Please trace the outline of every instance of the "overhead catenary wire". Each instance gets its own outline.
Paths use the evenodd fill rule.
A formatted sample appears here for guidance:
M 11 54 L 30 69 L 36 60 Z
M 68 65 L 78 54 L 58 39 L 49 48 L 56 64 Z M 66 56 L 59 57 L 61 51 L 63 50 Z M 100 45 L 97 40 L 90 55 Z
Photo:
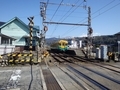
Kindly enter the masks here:
M 60 7 L 60 5 L 59 5 L 52 17 L 50 21 L 52 21 L 53 18 L 57 12 Z M 61 4 L 63 1 L 63 0 L 59 3 Z
M 82 3 L 84 3 L 82 2 L 82 3 L 80 3 L 78 7 L 75 7 L 75 9 L 74 10 L 72 10 L 72 12 L 68 14 L 68 15 L 65 17 L 66 14 L 74 7 L 71 7 L 66 14 L 64 14 L 64 16 L 58 22 L 60 21 L 62 22 L 66 19 L 80 6 L 81 6 Z M 55 28 L 52 33 L 51 36 L 52 36 L 55 31 L 56 30 L 58 25 Z M 80 1 L 78 0 L 75 2 L 75 5 L 77 3 Z M 65 18 L 64 17 L 65 17 Z M 64 18 L 64 19 L 63 19 Z M 62 19 L 63 19 L 63 20 Z M 62 20 L 62 21 L 61 21 Z
M 98 12 L 106 7 L 114 2 L 116 0 L 113 0 L 107 4 L 98 10 L 92 13 L 92 15 Z
M 49 2 L 49 0 L 47 0 L 46 8 L 46 10 Z
M 99 16 L 103 14 L 117 6 L 120 5 L 120 3 L 119 3 L 115 5 L 106 10 L 101 13 L 98 13 L 100 14 L 92 18 L 93 19 L 94 19 Z
M 71 7 L 63 16 L 60 20 L 59 18 L 59 22 L 64 16 L 65 18 L 65 15 L 74 7 Z M 57 24 L 51 35 L 52 36 L 54 32 L 55 32 L 58 26 Z M 74 3 L 78 3 L 79 0 L 76 0 L 78 1 Z
M 99 16 L 103 14 L 108 11 L 115 7 L 118 6 L 120 3 L 119 3 L 109 8 L 110 8 L 101 13 L 100 14 L 92 18 L 93 19 L 97 18 Z M 78 28 L 78 27 L 73 26 L 73 27 L 66 31 L 62 36 L 63 36 Z M 105 8 L 105 7 L 113 3 L 115 0 L 112 1 L 108 3 L 109 3 L 102 7 L 103 7 L 96 11 L 96 12 L 92 13 L 92 15 Z M 86 18 L 83 19 L 83 20 L 78 22 L 79 23 L 85 20 Z M 83 24 L 86 23 L 87 21 L 83 22 Z M 75 28 L 74 27 L 75 27 Z M 74 29 L 73 29 L 74 28 Z

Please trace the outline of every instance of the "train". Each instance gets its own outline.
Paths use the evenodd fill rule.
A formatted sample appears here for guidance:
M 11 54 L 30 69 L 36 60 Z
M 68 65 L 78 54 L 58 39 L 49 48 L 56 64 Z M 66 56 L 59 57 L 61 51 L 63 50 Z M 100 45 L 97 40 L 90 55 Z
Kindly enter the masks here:
M 59 40 L 58 43 L 58 50 L 66 52 L 64 51 L 68 50 L 69 46 L 68 45 L 68 41 L 66 40 Z
M 51 49 L 52 51 L 63 52 L 67 51 L 69 49 L 68 42 L 67 40 L 60 40 L 58 41 L 51 46 Z
M 68 40 L 62 39 L 53 44 L 53 46 L 51 46 L 51 52 L 56 53 L 63 53 L 72 55 L 76 55 L 75 48 L 76 50 L 74 43 L 71 43 L 71 40 Z

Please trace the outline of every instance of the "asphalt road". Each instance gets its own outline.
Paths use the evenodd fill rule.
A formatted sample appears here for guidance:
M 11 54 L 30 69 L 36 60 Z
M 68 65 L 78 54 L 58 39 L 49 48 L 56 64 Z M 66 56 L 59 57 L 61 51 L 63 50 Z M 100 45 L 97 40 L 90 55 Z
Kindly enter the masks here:
M 43 90 L 42 87 L 41 80 L 40 67 L 39 65 L 35 65 L 31 66 L 32 65 L 29 65 L 25 66 L 20 66 L 4 67 L 0 67 L 0 90 L 15 90 L 13 89 L 18 90 Z

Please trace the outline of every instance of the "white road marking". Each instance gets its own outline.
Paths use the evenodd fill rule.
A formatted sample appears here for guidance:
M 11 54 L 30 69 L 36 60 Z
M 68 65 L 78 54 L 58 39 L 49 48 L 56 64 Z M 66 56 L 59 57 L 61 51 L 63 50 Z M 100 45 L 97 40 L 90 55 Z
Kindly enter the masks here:
M 13 88 L 16 88 L 21 77 L 20 74 L 21 74 L 21 70 L 13 70 L 13 72 L 9 80 L 8 88 L 12 86 Z M 9 86 L 10 84 L 11 86 Z

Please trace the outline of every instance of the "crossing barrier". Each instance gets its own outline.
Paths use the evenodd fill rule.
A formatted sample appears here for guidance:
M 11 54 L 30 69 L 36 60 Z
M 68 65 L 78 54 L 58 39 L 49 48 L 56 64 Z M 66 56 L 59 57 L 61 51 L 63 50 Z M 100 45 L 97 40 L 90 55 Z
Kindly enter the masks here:
M 1 66 L 15 65 L 22 64 L 22 65 L 29 64 L 38 64 L 37 58 L 38 57 L 33 54 L 27 53 L 10 53 L 2 56 L 1 54 L 2 59 L 1 57 Z

